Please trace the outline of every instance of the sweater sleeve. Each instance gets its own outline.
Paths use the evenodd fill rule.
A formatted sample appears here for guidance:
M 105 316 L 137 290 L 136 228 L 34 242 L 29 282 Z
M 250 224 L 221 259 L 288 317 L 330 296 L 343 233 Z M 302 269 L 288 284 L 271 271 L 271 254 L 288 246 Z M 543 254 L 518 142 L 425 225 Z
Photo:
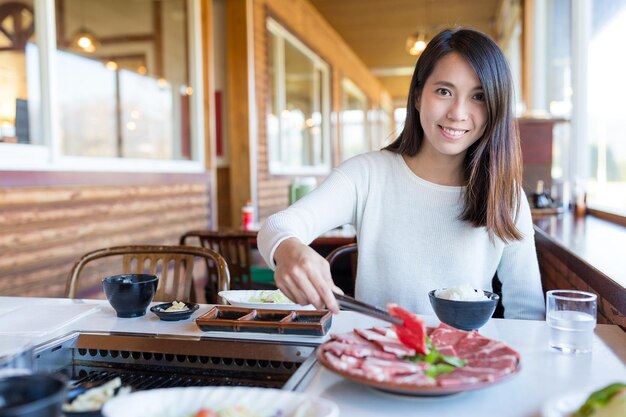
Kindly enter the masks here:
M 288 208 L 269 217 L 264 223 L 259 231 L 257 239 L 259 251 L 271 269 L 275 269 L 274 254 L 279 244 L 288 238 L 295 237 L 305 244 L 309 244 L 320 235 L 334 228 L 349 223 L 354 225 L 357 198 L 355 185 L 351 178 L 339 169 L 334 169 L 330 175 L 314 190 Z
M 534 239 L 534 231 L 529 204 L 526 198 L 522 198 L 519 212 L 516 222 L 517 229 L 524 235 L 522 240 L 509 242 L 504 249 L 497 271 L 498 276 L 502 284 L 503 301 L 505 318 L 544 320 L 545 316 L 545 305 Z

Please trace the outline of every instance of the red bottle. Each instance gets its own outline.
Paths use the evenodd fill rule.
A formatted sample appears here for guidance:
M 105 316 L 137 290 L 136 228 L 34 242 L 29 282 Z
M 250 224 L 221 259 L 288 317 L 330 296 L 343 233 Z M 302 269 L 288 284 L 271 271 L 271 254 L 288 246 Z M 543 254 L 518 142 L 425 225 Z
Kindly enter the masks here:
M 245 205 L 243 206 L 241 211 L 242 213 L 242 226 L 244 230 L 252 230 L 254 226 L 254 208 L 252 204 L 251 200 L 247 200 Z

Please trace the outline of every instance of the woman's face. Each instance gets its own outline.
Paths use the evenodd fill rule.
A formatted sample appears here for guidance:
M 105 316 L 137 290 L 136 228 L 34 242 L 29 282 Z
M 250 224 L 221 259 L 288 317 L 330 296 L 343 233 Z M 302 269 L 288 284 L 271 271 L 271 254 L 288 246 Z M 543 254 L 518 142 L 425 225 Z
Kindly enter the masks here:
M 425 136 L 419 153 L 426 152 L 436 157 L 450 158 L 462 161 L 468 148 L 484 134 L 487 118 L 487 107 L 482 86 L 475 72 L 466 60 L 455 51 L 446 55 L 438 61 L 422 90 L 420 98 L 416 105 L 420 115 L 420 120 Z

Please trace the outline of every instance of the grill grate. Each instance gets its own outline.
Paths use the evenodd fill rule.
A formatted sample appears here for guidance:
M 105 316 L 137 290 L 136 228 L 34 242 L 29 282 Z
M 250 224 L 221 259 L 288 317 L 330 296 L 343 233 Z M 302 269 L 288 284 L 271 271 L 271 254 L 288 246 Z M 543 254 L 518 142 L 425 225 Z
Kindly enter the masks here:
M 256 387 L 261 386 L 274 388 L 278 388 L 282 387 L 288 378 L 272 379 L 270 378 L 264 381 L 260 381 L 254 378 L 247 379 L 244 377 L 238 376 L 234 378 L 227 375 L 183 375 L 179 374 L 175 375 L 152 374 L 144 371 L 140 372 L 134 371 L 116 370 L 112 371 L 106 370 L 86 370 L 82 369 L 77 377 L 78 379 L 71 378 L 73 387 L 84 387 L 101 385 L 117 377 L 121 379 L 123 385 L 132 387 L 134 391 L 161 388 L 199 386 L 237 386 Z
M 38 370 L 63 374 L 73 387 L 84 387 L 97 386 L 119 377 L 124 385 L 136 390 L 176 387 L 201 386 L 237 386 L 294 389 L 315 361 L 313 353 L 316 345 L 295 344 L 241 340 L 200 339 L 162 336 L 149 337 L 131 334 L 98 334 L 80 333 L 37 349 L 36 364 Z

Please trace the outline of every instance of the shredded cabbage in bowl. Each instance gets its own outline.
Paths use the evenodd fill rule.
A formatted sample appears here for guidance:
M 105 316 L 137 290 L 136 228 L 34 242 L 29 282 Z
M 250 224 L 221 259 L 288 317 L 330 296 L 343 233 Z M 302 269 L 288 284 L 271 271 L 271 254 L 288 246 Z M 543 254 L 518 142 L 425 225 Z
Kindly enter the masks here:
M 288 298 L 279 290 L 267 290 L 263 291 L 259 291 L 256 295 L 249 298 L 248 302 L 255 303 L 264 303 L 287 304 L 293 304 L 295 303 Z

